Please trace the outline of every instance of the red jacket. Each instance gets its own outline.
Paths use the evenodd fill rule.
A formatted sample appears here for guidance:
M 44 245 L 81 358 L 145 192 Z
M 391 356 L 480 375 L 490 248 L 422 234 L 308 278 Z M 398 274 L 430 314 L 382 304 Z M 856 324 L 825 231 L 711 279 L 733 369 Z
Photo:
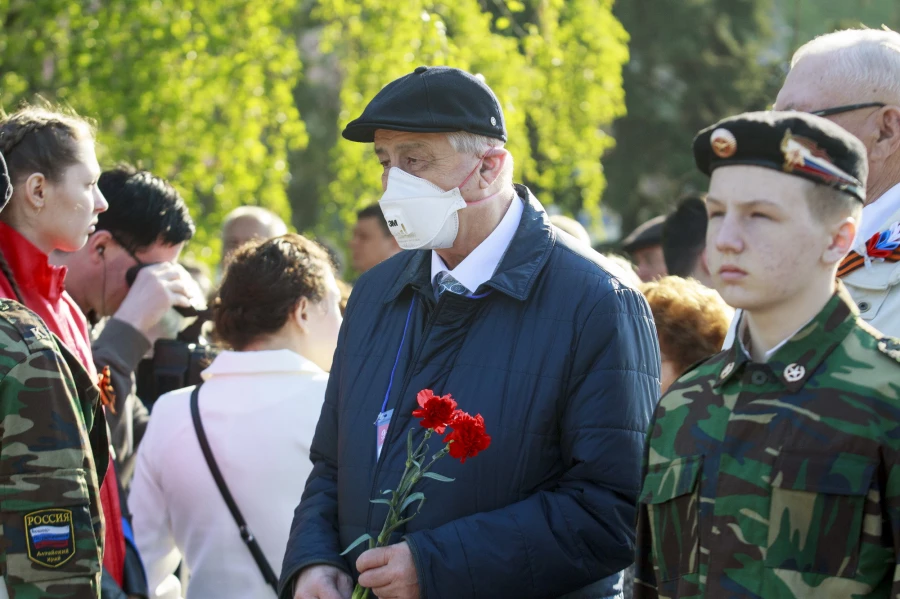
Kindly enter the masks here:
M 64 291 L 64 281 L 67 268 L 49 265 L 48 256 L 17 231 L 0 221 L 0 249 L 13 274 L 25 305 L 43 319 L 49 329 L 77 356 L 96 382 L 97 375 L 92 356 L 87 321 L 80 309 L 68 293 Z M 121 508 L 113 461 L 110 456 L 109 468 L 100 490 L 102 510 L 105 516 L 106 534 L 104 550 L 104 566 L 120 586 L 123 582 L 125 543 L 121 520 Z M 0 297 L 17 300 L 12 285 L 0 271 Z

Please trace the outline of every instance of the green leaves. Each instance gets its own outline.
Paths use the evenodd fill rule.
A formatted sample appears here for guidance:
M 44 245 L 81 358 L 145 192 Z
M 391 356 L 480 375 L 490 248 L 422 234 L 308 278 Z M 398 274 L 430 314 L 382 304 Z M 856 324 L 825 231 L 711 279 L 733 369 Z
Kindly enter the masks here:
M 288 151 L 306 144 L 305 128 L 293 101 L 293 92 L 302 68 L 291 29 L 295 8 L 260 0 L 224 0 L 209 2 L 105 0 L 101 2 L 45 1 L 0 3 L 0 105 L 9 111 L 38 92 L 51 100 L 69 104 L 81 114 L 97 119 L 100 164 L 107 167 L 121 161 L 137 163 L 172 182 L 187 199 L 199 229 L 191 249 L 201 258 L 213 262 L 219 247 L 218 228 L 225 214 L 240 204 L 263 204 L 286 218 L 290 215 L 286 192 Z
M 361 113 L 366 104 L 384 85 L 422 65 L 451 65 L 482 75 L 503 104 L 509 139 L 507 147 L 515 158 L 516 180 L 528 184 L 544 204 L 560 203 L 566 211 L 596 210 L 606 182 L 599 160 L 614 142 L 603 130 L 625 111 L 620 72 L 628 56 L 625 31 L 611 13 L 611 0 L 530 0 L 483 3 L 476 0 L 391 2 L 387 0 L 319 0 L 313 14 L 324 25 L 319 49 L 330 54 L 342 72 L 338 120 L 329 157 L 321 166 L 331 173 L 319 190 L 319 232 L 328 233 L 339 223 L 353 223 L 355 210 L 380 198 L 381 168 L 369 144 L 349 143 L 337 137 L 337 131 Z
M 343 556 L 349 553 L 358 546 L 364 542 L 373 540 L 373 537 L 367 533 L 362 535 L 352 542 L 340 555 Z
M 423 477 L 435 480 L 439 482 L 443 482 L 447 483 L 452 482 L 456 479 L 451 478 L 432 472 L 427 472 L 423 474 Z
M 401 514 L 405 511 L 407 507 L 416 502 L 420 502 L 416 513 L 420 512 L 425 499 L 425 495 L 421 492 L 416 492 L 408 496 L 401 506 L 399 512 Z
M 629 31 L 632 60 L 623 73 L 628 115 L 615 123 L 617 145 L 604 162 L 609 180 L 608 204 L 623 216 L 623 236 L 643 221 L 669 210 L 682 194 L 706 190 L 709 180 L 695 168 L 691 141 L 698 131 L 722 118 L 748 110 L 764 110 L 774 99 L 783 77 L 782 69 L 789 57 L 780 50 L 789 37 L 773 30 L 773 18 L 778 12 L 771 0 L 748 0 L 740 2 L 729 0 L 655 0 L 652 5 L 630 0 L 616 2 L 614 12 Z M 822 2 L 802 2 L 816 12 L 822 11 Z M 787 24 L 793 22 L 794 2 L 789 2 L 791 15 L 785 15 Z
M 10 110 L 39 93 L 96 119 L 101 163 L 107 167 L 121 161 L 136 163 L 172 181 L 188 201 L 199 230 L 187 253 L 212 264 L 219 257 L 219 228 L 226 213 L 240 204 L 261 204 L 288 218 L 292 210 L 300 229 L 348 242 L 357 209 L 381 197 L 380 167 L 370 145 L 345 142 L 338 133 L 384 85 L 423 64 L 456 66 L 482 75 L 503 103 L 517 180 L 528 184 L 544 203 L 560 203 L 566 211 L 595 210 L 606 183 L 599 159 L 613 144 L 604 130 L 624 109 L 620 70 L 627 59 L 626 33 L 611 14 L 611 0 L 507 0 L 503 2 L 411 0 L 401 3 L 384 0 L 317 0 L 307 4 L 238 0 L 203 2 L 109 0 L 90 2 L 0 0 L 0 107 Z

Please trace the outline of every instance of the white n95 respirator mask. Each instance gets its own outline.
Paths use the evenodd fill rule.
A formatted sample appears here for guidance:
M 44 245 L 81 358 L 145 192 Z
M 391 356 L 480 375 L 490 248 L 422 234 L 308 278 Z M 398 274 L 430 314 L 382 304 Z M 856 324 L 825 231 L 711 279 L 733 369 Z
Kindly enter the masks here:
M 458 233 L 459 221 L 457 212 L 467 206 L 461 194 L 459 187 L 446 191 L 426 180 L 407 173 L 396 167 L 392 167 L 388 174 L 387 188 L 379 202 L 389 229 L 403 250 L 428 249 L 439 249 L 452 247 Z

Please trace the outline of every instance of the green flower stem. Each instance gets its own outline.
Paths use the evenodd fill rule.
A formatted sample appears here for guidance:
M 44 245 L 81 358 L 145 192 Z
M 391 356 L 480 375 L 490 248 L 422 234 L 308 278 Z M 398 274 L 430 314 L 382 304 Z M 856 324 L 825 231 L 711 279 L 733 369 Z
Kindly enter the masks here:
M 410 495 L 425 473 L 429 471 L 436 461 L 448 455 L 450 443 L 446 444 L 440 451 L 433 455 L 431 460 L 426 465 L 419 467 L 414 462 L 422 463 L 428 449 L 426 444 L 434 432 L 428 428 L 419 446 L 412 453 L 408 453 L 404 471 L 396 491 L 392 491 L 388 514 L 380 533 L 374 543 L 369 542 L 369 548 L 386 546 L 391 535 L 396 529 L 413 519 L 415 512 L 403 519 L 400 509 Z M 357 584 L 350 599 L 368 599 L 371 590 Z
M 367 599 L 371 590 L 358 584 L 355 587 L 353 592 L 350 599 Z

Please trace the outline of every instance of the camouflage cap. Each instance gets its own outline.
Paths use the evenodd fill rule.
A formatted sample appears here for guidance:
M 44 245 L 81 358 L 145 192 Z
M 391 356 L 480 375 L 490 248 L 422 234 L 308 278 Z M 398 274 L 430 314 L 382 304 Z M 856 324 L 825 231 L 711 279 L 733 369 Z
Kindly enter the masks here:
M 747 113 L 727 118 L 701 131 L 694 140 L 693 147 L 695 161 L 699 170 L 708 175 L 717 168 L 736 165 L 751 165 L 769 168 L 837 189 L 865 203 L 865 184 L 868 172 L 866 150 L 861 141 L 835 123 L 814 115 L 798 112 L 766 111 Z

